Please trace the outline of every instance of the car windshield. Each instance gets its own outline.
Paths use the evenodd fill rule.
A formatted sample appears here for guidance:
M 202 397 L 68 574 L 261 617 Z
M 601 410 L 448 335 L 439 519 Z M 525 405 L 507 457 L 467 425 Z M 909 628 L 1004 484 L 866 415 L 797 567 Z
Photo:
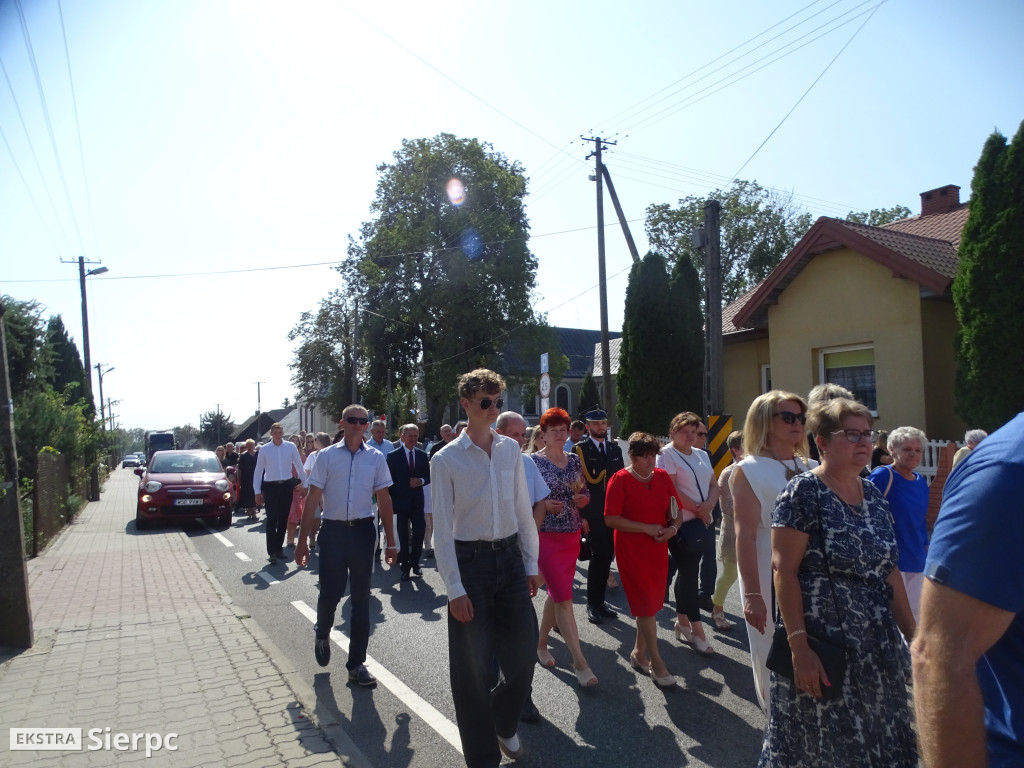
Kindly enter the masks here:
M 150 472 L 158 474 L 210 472 L 221 473 L 222 469 L 216 456 L 186 455 L 159 455 L 154 458 Z
M 133 460 L 138 458 L 135 454 L 127 454 L 129 455 L 125 455 L 124 459 L 129 460 Z

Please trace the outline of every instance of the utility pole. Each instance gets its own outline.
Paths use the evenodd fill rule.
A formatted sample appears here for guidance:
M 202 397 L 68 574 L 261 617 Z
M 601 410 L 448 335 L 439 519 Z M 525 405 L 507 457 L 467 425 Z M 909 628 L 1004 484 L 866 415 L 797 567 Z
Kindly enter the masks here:
M 706 304 L 707 314 L 706 318 L 705 381 L 704 394 L 705 416 L 724 413 L 724 368 L 722 356 L 722 312 L 721 289 L 720 232 L 720 202 L 716 200 L 708 200 L 705 204 L 705 234 L 706 240 L 705 255 Z
M 260 381 L 253 382 L 257 385 L 257 399 L 256 422 L 256 441 L 258 444 L 258 439 L 261 433 L 260 425 L 261 407 L 261 384 L 266 382 Z
M 4 455 L 3 476 L 0 485 L 0 570 L 0 646 L 31 648 L 34 641 L 26 562 L 24 533 L 19 503 L 19 487 L 16 442 L 13 417 L 13 403 L 10 388 L 6 342 L 3 318 L 5 307 L 0 303 L 0 453 Z
M 352 364 L 351 399 L 350 403 L 354 404 L 359 402 L 357 398 L 356 348 L 358 336 L 359 302 L 358 296 L 356 297 L 354 307 L 352 338 L 350 356 Z
M 609 342 L 605 254 L 603 200 L 603 180 L 604 176 L 601 155 L 604 144 L 613 145 L 617 142 L 602 142 L 601 137 L 580 137 L 595 143 L 595 150 L 585 158 L 595 157 L 595 174 L 592 178 L 596 184 L 598 251 L 599 285 L 602 362 L 602 407 L 607 410 L 611 407 L 611 388 L 610 347 Z
M 220 405 L 221 404 L 217 403 L 217 422 L 216 427 L 217 441 L 216 439 L 217 445 L 221 445 L 221 418 L 220 420 L 221 412 Z

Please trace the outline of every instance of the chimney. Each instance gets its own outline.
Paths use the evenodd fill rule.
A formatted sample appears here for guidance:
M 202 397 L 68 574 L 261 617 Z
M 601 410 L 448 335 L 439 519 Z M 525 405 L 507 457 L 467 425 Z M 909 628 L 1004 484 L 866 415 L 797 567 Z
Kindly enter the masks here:
M 944 213 L 954 210 L 960 205 L 959 196 L 960 187 L 956 185 L 948 185 L 921 193 L 921 217 Z

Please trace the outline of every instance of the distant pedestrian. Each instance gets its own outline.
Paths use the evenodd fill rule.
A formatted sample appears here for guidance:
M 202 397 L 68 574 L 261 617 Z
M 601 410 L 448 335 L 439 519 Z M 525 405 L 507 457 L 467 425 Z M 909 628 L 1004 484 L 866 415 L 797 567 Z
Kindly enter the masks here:
M 318 544 L 320 548 L 319 565 L 320 590 L 318 599 L 314 649 L 315 658 L 320 666 L 328 666 L 331 657 L 330 633 L 334 626 L 337 606 L 349 587 L 351 608 L 349 650 L 346 665 L 349 681 L 368 687 L 376 686 L 376 679 L 365 666 L 370 630 L 370 585 L 377 534 L 372 504 L 374 493 L 387 542 L 386 561 L 389 565 L 396 563 L 398 549 L 394 544 L 392 507 L 389 489 L 392 483 L 384 455 L 362 441 L 369 421 L 365 407 L 353 404 L 345 408 L 342 415 L 346 425 L 345 441 L 322 450 L 313 466 L 309 481 L 310 487 L 295 555 L 296 564 L 303 568 L 309 561 L 308 537 L 316 524 L 314 512 L 318 504 L 323 506 Z
M 304 465 L 307 477 L 310 475 L 318 457 L 320 451 L 328 447 L 332 444 L 331 436 L 325 432 L 318 432 L 314 437 L 314 450 L 308 453 Z M 313 531 L 308 535 L 307 545 L 310 552 L 314 551 L 317 545 L 317 537 L 319 533 L 320 522 L 322 515 L 322 505 L 318 505 L 314 512 L 315 519 Z
M 435 454 L 453 440 L 455 436 L 454 430 L 452 426 L 446 423 L 440 427 L 440 435 L 441 439 L 432 445 L 429 452 L 428 457 L 432 459 Z
M 973 451 L 988 434 L 985 430 L 979 429 L 971 429 L 966 432 L 964 439 L 966 444 L 955 452 L 951 466 L 955 467 Z
M 385 455 L 391 452 L 395 448 L 395 444 L 386 438 L 386 423 L 382 420 L 377 420 L 372 423 L 370 428 L 371 436 L 367 441 L 367 444 L 375 448 Z
M 412 577 L 421 578 L 423 574 L 420 564 L 425 526 L 425 487 L 430 483 L 429 456 L 417 446 L 419 431 L 417 424 L 404 424 L 399 431 L 402 445 L 387 455 L 386 460 L 394 484 L 390 490 L 392 504 L 398 527 L 398 563 L 402 572 L 401 581 L 409 581 Z
M 536 659 L 536 622 L 532 601 L 538 587 L 538 538 L 518 443 L 489 429 L 501 410 L 504 380 L 491 370 L 477 369 L 460 377 L 458 392 L 461 405 L 469 416 L 469 424 L 460 437 L 434 457 L 431 468 L 436 558 L 448 597 L 449 665 L 454 706 L 466 764 L 472 768 L 499 766 L 502 753 L 515 760 L 524 753 L 516 728 L 531 687 Z
M 283 549 L 287 523 L 294 487 L 300 484 L 305 490 L 307 483 L 298 448 L 292 443 L 284 440 L 284 428 L 279 422 L 271 426 L 271 442 L 263 446 L 258 453 L 254 477 L 255 498 L 257 505 L 265 505 L 267 513 L 266 536 L 268 559 L 272 562 L 284 559 Z
M 571 421 L 568 432 L 568 435 L 564 444 L 564 451 L 571 452 L 575 444 L 581 441 L 586 435 L 586 425 L 584 421 L 577 419 Z
M 255 449 L 255 440 L 247 439 L 244 444 L 244 452 L 239 456 L 238 467 L 239 494 L 238 498 L 239 507 L 246 511 L 249 520 L 258 520 L 257 505 L 255 500 L 254 479 L 257 461 L 257 455 Z
M 724 469 L 718 479 L 720 494 L 719 502 L 722 512 L 721 530 L 718 537 L 716 554 L 718 561 L 722 563 L 712 598 L 712 622 L 718 631 L 731 631 L 735 625 L 725 617 L 724 605 L 727 594 L 738 577 L 736 558 L 734 512 L 732 493 L 729 483 L 729 479 L 744 455 L 742 444 L 742 431 L 733 431 L 727 438 L 726 443 L 734 461 Z

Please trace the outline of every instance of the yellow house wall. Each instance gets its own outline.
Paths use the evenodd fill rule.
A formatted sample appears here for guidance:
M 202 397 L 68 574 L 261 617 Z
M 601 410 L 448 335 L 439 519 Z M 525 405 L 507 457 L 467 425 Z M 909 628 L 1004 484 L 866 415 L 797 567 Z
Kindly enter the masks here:
M 761 392 L 761 365 L 770 363 L 769 339 L 764 338 L 723 345 L 723 363 L 724 375 L 723 390 L 725 411 L 733 416 L 734 429 L 741 429 L 750 404 Z
M 890 270 L 850 249 L 815 256 L 780 295 L 778 303 L 769 308 L 770 352 L 773 386 L 805 395 L 819 380 L 818 351 L 827 348 L 857 345 L 872 345 L 874 349 L 878 406 L 877 427 L 887 429 L 904 424 L 918 426 L 927 425 L 924 383 L 921 301 L 918 284 L 893 276 Z
M 967 425 L 955 414 L 954 405 L 955 355 L 954 347 L 957 325 L 954 306 L 951 301 L 922 300 L 924 367 L 924 378 L 927 383 L 926 398 L 927 435 L 929 439 L 944 440 L 961 440 Z

